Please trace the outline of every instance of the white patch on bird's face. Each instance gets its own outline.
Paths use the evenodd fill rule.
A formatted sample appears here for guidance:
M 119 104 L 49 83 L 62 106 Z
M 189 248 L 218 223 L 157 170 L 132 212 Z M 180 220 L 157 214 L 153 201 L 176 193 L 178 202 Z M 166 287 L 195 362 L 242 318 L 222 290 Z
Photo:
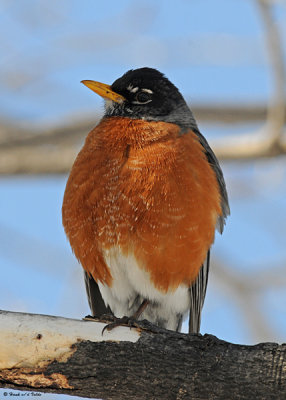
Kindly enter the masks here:
M 112 111 L 114 108 L 114 103 L 113 101 L 108 99 L 104 99 L 105 101 L 105 109 L 106 113 L 108 111 Z
M 105 112 L 109 115 L 111 115 L 115 113 L 116 115 L 116 109 L 120 109 L 120 104 L 124 101 L 115 102 L 109 99 L 104 99 L 105 101 Z M 130 113 L 133 113 L 133 111 L 127 107 L 124 109 Z
M 113 278 L 112 285 L 109 287 L 99 282 L 99 288 L 106 305 L 109 305 L 112 311 L 117 317 L 130 316 L 137 310 L 139 301 L 139 305 L 145 299 L 150 300 L 151 304 L 149 304 L 139 319 L 147 319 L 151 322 L 155 323 L 159 320 L 167 320 L 165 328 L 173 330 L 177 328 L 179 314 L 185 315 L 190 307 L 190 299 L 188 287 L 185 285 L 181 285 L 175 290 L 171 290 L 164 292 L 157 289 L 150 280 L 150 275 L 144 268 L 144 266 L 139 264 L 133 254 L 125 255 L 122 253 L 120 247 L 114 247 L 107 250 L 103 250 L 103 255 L 105 262 L 110 269 L 111 274 Z
M 131 85 L 130 84 L 127 88 L 127 90 L 131 92 L 132 93 L 136 93 L 139 89 L 139 87 L 134 87 Z
M 141 91 L 151 94 L 153 94 L 153 91 L 150 89 L 144 88 L 140 90 L 143 90 Z

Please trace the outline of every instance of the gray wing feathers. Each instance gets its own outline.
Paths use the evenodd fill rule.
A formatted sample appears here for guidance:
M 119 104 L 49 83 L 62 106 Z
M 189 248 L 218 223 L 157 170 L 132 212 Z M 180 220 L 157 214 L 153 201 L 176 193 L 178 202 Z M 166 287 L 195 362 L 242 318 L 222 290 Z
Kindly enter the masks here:
M 100 317 L 104 314 L 112 314 L 110 308 L 106 306 L 100 292 L 98 285 L 94 279 L 90 276 L 88 274 L 85 270 L 84 272 L 84 276 L 86 289 L 88 300 L 92 315 L 99 318 Z
M 218 161 L 215 155 L 209 145 L 207 141 L 198 129 L 194 129 L 195 134 L 197 135 L 201 144 L 204 148 L 207 159 L 209 163 L 213 169 L 216 175 L 220 190 L 221 200 L 222 216 L 219 217 L 217 223 L 217 228 L 220 233 L 222 233 L 225 224 L 225 220 L 230 213 L 230 211 L 227 192 L 223 174 Z
M 210 259 L 210 250 L 209 250 L 206 258 L 199 272 L 199 274 L 196 280 L 193 284 L 189 289 L 191 303 L 190 307 L 189 324 L 189 333 L 200 333 L 201 312 L 203 307 L 206 291 L 208 280 L 209 269 Z
M 191 301 L 189 323 L 189 333 L 199 333 L 200 329 L 201 313 L 203 307 L 206 291 L 208 279 L 210 259 L 210 250 L 209 250 L 206 258 L 199 272 L 197 279 L 189 289 Z M 204 149 L 208 161 L 215 173 L 219 184 L 222 215 L 218 217 L 216 228 L 221 234 L 223 231 L 225 220 L 230 213 L 227 191 L 222 171 L 215 155 L 209 145 L 207 141 L 196 126 L 192 127 Z

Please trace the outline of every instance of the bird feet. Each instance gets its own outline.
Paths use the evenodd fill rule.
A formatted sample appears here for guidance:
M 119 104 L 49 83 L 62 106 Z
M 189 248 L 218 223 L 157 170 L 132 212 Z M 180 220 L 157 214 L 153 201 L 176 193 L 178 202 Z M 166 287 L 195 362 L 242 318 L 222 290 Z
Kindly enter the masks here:
M 106 323 L 114 322 L 117 318 L 112 314 L 104 314 L 99 317 L 100 316 L 94 316 L 88 315 L 83 318 L 82 319 L 82 320 L 89 321 L 105 322 Z
M 111 314 L 103 314 L 100 318 L 88 315 L 82 320 L 92 321 L 103 322 L 108 324 L 102 329 L 102 336 L 105 330 L 110 331 L 119 326 L 126 326 L 130 328 L 137 328 L 141 330 L 147 331 L 149 332 L 158 333 L 162 331 L 162 329 L 146 320 L 146 319 L 142 320 L 138 320 L 133 316 L 129 317 L 125 316 L 121 318 L 118 318 Z
M 107 323 L 107 325 L 103 328 L 102 333 L 103 334 L 105 330 L 110 331 L 119 326 L 126 326 L 131 328 L 134 327 L 140 327 L 140 325 L 137 321 L 133 316 L 129 317 L 125 316 L 118 318 L 111 314 L 104 314 L 103 316 L 97 317 L 89 315 L 88 315 L 82 319 L 88 321 L 95 321 Z
M 138 320 L 141 315 L 148 305 L 149 304 L 149 300 L 145 299 L 143 301 L 136 312 L 131 316 L 130 317 L 124 316 L 121 318 L 117 318 L 113 316 L 114 320 L 103 328 L 102 333 L 103 334 L 105 330 L 106 330 L 110 331 L 116 327 L 121 326 L 127 326 L 131 328 L 132 327 L 141 328 L 140 323 Z
M 118 318 L 113 316 L 113 321 L 109 323 L 103 328 L 102 333 L 103 334 L 105 330 L 110 331 L 117 327 L 122 326 L 126 326 L 130 328 L 134 327 L 136 328 L 140 328 L 140 324 L 132 315 L 131 317 L 125 316 Z
M 149 300 L 145 299 L 144 299 L 137 311 L 131 316 L 130 317 L 126 316 L 124 316 L 120 318 L 115 317 L 113 314 L 105 314 L 99 317 L 96 317 L 88 315 L 82 319 L 85 320 L 89 320 L 108 323 L 107 324 L 104 328 L 103 327 L 102 334 L 103 334 L 105 330 L 111 331 L 112 330 L 116 327 L 121 326 L 126 326 L 131 328 L 133 327 L 138 328 L 145 329 L 142 325 L 142 321 L 137 321 L 149 303 Z

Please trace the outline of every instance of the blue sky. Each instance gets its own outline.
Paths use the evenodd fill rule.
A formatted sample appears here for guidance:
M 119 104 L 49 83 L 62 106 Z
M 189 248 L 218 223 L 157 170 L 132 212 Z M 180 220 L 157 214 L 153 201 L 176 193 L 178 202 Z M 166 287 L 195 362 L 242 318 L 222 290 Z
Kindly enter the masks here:
M 12 2 L 5 0 L 0 5 L 0 116 L 4 121 L 11 120 L 23 126 L 52 123 L 90 113 L 98 114 L 103 108 L 101 100 L 79 83 L 83 79 L 92 79 L 110 83 L 131 67 L 153 66 L 165 73 L 178 87 L 191 104 L 222 103 L 266 103 L 271 93 L 271 80 L 261 21 L 254 1 L 242 0 L 183 0 L 166 3 L 162 0 L 156 2 L 127 0 L 103 2 L 67 0 L 57 1 L 28 0 L 24 2 Z M 81 269 L 72 255 L 61 225 L 60 211 L 66 176 L 24 176 L 20 177 L 0 177 L 0 265 L 1 269 L 0 304 L 3 309 L 70 316 L 80 318 L 89 312 L 81 279 Z M 285 264 L 286 257 L 285 242 L 285 208 L 286 178 L 285 158 L 243 163 L 235 162 L 222 164 L 229 192 L 232 213 L 222 237 L 217 239 L 214 251 L 230 268 L 250 279 L 268 269 Z M 257 340 L 250 331 L 237 303 L 226 290 L 214 282 L 211 276 L 202 323 L 202 332 L 212 333 L 223 339 L 239 343 L 253 343 Z M 272 341 L 282 341 L 286 334 L 285 311 L 281 305 L 285 303 L 285 287 L 270 287 L 258 298 L 269 323 L 276 333 Z M 200 124 L 202 131 L 210 141 L 216 136 L 248 131 L 258 127 Z M 274 11 L 285 44 L 285 2 L 276 4 Z
M 24 3 L 7 3 L 0 11 L 1 25 L 2 71 L 0 99 L 2 113 L 23 119 L 36 120 L 53 120 L 64 115 L 93 109 L 100 101 L 87 92 L 80 84 L 81 79 L 94 79 L 111 82 L 128 69 L 146 65 L 159 68 L 181 89 L 183 94 L 194 102 L 215 101 L 264 101 L 270 93 L 270 84 L 262 27 L 254 1 L 243 0 L 215 1 L 188 1 L 170 2 L 165 6 L 163 0 L 156 2 L 144 1 L 140 2 L 128 1 L 106 3 L 87 0 L 83 2 L 63 0 L 59 3 L 30 0 Z M 286 14 L 281 6 L 278 21 Z

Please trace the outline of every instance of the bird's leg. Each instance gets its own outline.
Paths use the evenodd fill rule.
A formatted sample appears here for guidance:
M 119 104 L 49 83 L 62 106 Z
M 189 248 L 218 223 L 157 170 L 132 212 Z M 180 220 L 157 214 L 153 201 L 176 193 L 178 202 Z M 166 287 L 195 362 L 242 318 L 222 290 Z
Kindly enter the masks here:
M 130 317 L 126 316 L 119 318 L 113 317 L 117 319 L 115 321 L 108 324 L 103 328 L 102 333 L 103 334 L 105 330 L 106 330 L 110 331 L 116 327 L 121 326 L 138 327 L 140 327 L 137 322 L 138 319 L 146 308 L 149 303 L 149 300 L 145 299 L 143 301 L 136 312 L 131 316 Z
M 149 300 L 145 299 L 143 301 L 136 312 L 129 318 L 131 318 L 135 320 L 137 320 L 141 315 L 144 311 L 148 305 L 149 304 Z

